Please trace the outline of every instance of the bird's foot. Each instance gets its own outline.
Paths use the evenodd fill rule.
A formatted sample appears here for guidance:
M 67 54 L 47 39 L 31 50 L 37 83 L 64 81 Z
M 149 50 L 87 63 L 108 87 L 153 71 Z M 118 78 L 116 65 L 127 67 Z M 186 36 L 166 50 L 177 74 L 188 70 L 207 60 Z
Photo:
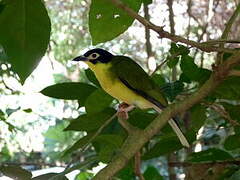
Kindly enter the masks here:
M 129 118 L 128 113 L 130 111 L 135 107 L 133 105 L 129 105 L 125 103 L 121 103 L 118 107 L 118 111 L 117 114 L 118 112 L 118 117 L 122 118 L 123 119 L 128 119 Z

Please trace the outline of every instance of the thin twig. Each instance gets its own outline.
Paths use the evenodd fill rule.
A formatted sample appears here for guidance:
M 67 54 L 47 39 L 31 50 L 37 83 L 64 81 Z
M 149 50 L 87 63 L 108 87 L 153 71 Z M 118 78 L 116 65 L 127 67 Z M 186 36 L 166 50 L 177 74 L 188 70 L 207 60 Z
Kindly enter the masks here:
M 140 151 L 136 153 L 134 159 L 135 157 L 135 169 L 134 167 L 135 174 L 139 179 L 140 180 L 145 180 L 145 179 L 141 172 L 141 155 Z
M 204 44 L 196 42 L 196 41 L 189 40 L 177 35 L 174 35 L 168 32 L 163 30 L 163 27 L 159 26 L 156 25 L 147 20 L 143 17 L 139 15 L 133 10 L 124 4 L 122 1 L 118 0 L 108 0 L 110 1 L 117 7 L 125 11 L 127 14 L 135 19 L 136 19 L 145 26 L 150 29 L 151 29 L 159 34 L 160 38 L 166 38 L 171 40 L 174 42 L 180 42 L 197 48 L 203 51 L 208 52 L 226 52 L 233 53 L 237 51 L 236 49 L 226 48 L 217 47 Z
M 113 119 L 117 117 L 117 113 L 116 113 L 112 116 L 106 121 L 104 123 L 95 133 L 89 140 L 82 148 L 80 152 L 80 154 L 84 152 L 89 148 L 90 144 L 102 131 L 110 122 L 112 122 Z
M 221 105 L 217 104 L 213 104 L 209 106 L 209 107 L 217 112 L 225 119 L 231 124 L 234 126 L 240 126 L 240 123 L 235 120 L 232 119 L 229 114 Z
M 232 70 L 229 72 L 229 76 L 240 76 L 240 70 Z
M 232 161 L 223 161 L 207 162 L 202 162 L 198 163 L 188 162 L 169 162 L 168 164 L 169 166 L 178 167 L 185 167 L 197 165 L 199 166 L 204 165 L 219 165 L 217 164 L 227 165 L 231 164 L 240 165 L 240 161 L 238 160 L 234 160 Z
M 234 23 L 236 19 L 240 13 L 240 2 L 237 6 L 236 10 L 234 12 L 228 21 L 222 34 L 221 39 L 227 39 L 232 26 Z M 223 59 L 223 52 L 219 52 L 217 55 L 216 62 L 218 64 L 222 63 Z M 220 44 L 219 47 L 220 48 L 224 48 L 224 44 Z

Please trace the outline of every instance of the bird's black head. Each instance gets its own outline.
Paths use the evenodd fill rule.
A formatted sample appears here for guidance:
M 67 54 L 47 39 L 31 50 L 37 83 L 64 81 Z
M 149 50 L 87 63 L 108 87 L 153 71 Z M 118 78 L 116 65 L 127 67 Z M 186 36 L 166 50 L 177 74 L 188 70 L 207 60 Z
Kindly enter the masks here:
M 72 60 L 75 61 L 87 61 L 93 64 L 100 63 L 106 63 L 110 62 L 113 56 L 111 53 L 105 50 L 98 48 L 94 49 L 88 51 L 82 56 L 77 57 Z

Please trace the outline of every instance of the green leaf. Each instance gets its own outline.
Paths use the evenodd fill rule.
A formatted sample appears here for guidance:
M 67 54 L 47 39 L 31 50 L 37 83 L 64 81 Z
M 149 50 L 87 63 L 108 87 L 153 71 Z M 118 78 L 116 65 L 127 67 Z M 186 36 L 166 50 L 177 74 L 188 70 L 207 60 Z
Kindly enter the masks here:
M 240 148 L 240 136 L 239 134 L 237 135 L 232 135 L 228 137 L 227 138 L 224 143 L 224 148 L 227 150 L 232 150 Z
M 182 82 L 189 83 L 193 82 L 183 73 L 181 73 L 180 76 L 179 80 Z
M 194 63 L 194 59 L 191 56 L 187 55 L 183 55 L 181 59 L 181 61 L 180 66 L 182 71 L 184 75 L 185 76 L 190 80 L 198 82 L 201 84 L 203 84 L 208 78 L 209 80 L 210 74 L 211 76 L 211 71 L 207 69 L 201 68 L 200 68 Z
M 85 103 L 85 102 L 87 98 L 92 92 L 96 90 L 97 89 L 93 86 L 85 83 L 67 82 L 65 83 L 61 83 L 49 86 L 45 88 L 41 91 L 41 93 L 47 96 L 60 99 L 75 100 L 79 100 L 82 104 Z
M 183 147 L 180 142 L 178 138 L 175 134 L 176 133 L 170 133 L 161 137 L 159 141 L 146 153 L 145 154 L 143 157 L 144 160 L 150 159 L 164 155 L 171 153 L 180 149 Z M 195 132 L 193 131 L 189 131 L 186 135 L 186 137 L 191 144 L 196 138 Z
M 222 102 L 221 104 L 223 105 L 226 111 L 227 111 L 231 118 L 232 119 L 237 121 L 240 122 L 240 105 L 234 105 L 227 103 Z
M 92 179 L 94 174 L 93 173 L 85 172 L 80 172 L 75 178 L 75 180 L 91 180 Z
M 151 75 L 151 78 L 154 82 L 160 86 L 164 85 L 165 83 L 166 85 L 166 80 L 165 79 L 162 75 L 154 73 L 152 77 Z
M 105 91 L 101 89 L 97 89 L 88 97 L 85 103 L 85 106 L 87 113 L 95 113 L 100 112 L 106 108 L 112 103 L 113 99 L 110 95 L 108 95 Z
M 136 180 L 135 175 L 133 168 L 133 162 L 131 159 L 126 166 L 118 172 L 116 176 L 120 179 L 123 180 Z
M 178 45 L 178 51 L 179 51 L 181 55 L 188 55 L 190 52 L 189 48 L 183 45 L 179 44 Z
M 128 15 L 125 11 L 117 7 L 112 3 L 107 0 L 92 0 L 90 8 L 89 17 L 89 29 L 92 39 L 92 41 L 93 45 L 97 45 L 96 44 L 105 42 L 113 39 L 127 30 L 129 26 L 133 23 L 134 19 Z M 133 9 L 134 11 L 138 12 L 142 2 L 142 0 L 121 0 L 124 4 Z
M 117 151 L 117 149 L 112 145 L 103 145 L 102 147 L 101 145 L 100 151 L 98 153 L 99 160 L 104 163 L 109 163 L 111 160 L 113 156 Z
M 220 149 L 214 148 L 210 148 L 210 149 L 195 153 L 193 153 L 188 157 L 188 161 L 193 162 L 205 162 L 218 161 L 222 161 L 232 159 L 234 158 L 227 152 Z
M 240 170 L 239 170 L 235 172 L 228 180 L 239 180 L 240 174 Z
M 152 4 L 152 0 L 143 0 L 143 3 L 147 5 Z
M 137 109 L 135 110 L 134 111 L 130 113 L 128 121 L 134 126 L 135 126 L 142 129 L 146 128 L 149 123 L 150 123 L 155 119 L 157 115 L 152 113 L 148 113 L 144 111 Z
M 197 80 L 198 76 L 198 67 L 194 62 L 194 61 L 193 57 L 192 57 L 188 55 L 184 55 L 186 56 L 182 56 L 180 66 L 183 73 L 191 80 Z
M 89 81 L 93 83 L 95 85 L 99 87 L 100 87 L 100 85 L 94 73 L 89 69 L 88 69 L 84 71 L 86 72 L 85 73 Z
M 97 143 L 102 144 L 102 142 L 105 146 L 105 144 L 110 145 L 111 145 L 116 148 L 118 148 L 122 145 L 123 141 L 124 140 L 122 136 L 114 134 L 102 134 L 104 135 L 100 135 L 95 138 L 94 142 L 99 142 Z
M 145 179 L 146 180 L 163 180 L 163 177 L 161 176 L 156 168 L 152 166 L 148 166 L 143 175 Z
M 32 109 L 30 108 L 26 108 L 28 109 L 23 109 L 23 111 L 27 113 L 31 113 L 32 111 Z
M 240 78 L 238 77 L 230 77 L 221 83 L 216 89 L 212 95 L 220 99 L 238 100 L 240 99 Z
M 23 180 L 30 180 L 32 176 L 32 173 L 26 170 L 19 166 L 11 165 L 7 165 L 9 166 L 0 166 L 0 172 L 4 174 L 4 175 L 14 179 Z
M 0 2 L 0 13 L 3 11 L 6 5 L 1 1 Z
M 111 117 L 112 117 L 115 112 L 116 112 L 114 109 L 108 108 L 104 110 L 104 111 L 93 114 L 88 114 L 80 115 L 78 118 L 71 121 L 67 128 L 63 129 L 66 131 L 68 130 L 81 131 L 92 131 L 97 129 L 101 127 L 103 123 Z
M 171 43 L 171 46 L 169 51 L 171 55 L 176 55 L 174 54 L 178 53 L 178 47 L 176 43 Z
M 50 24 L 50 20 L 48 16 L 46 8 L 41 0 L 7 0 L 6 5 L 2 11 L 0 15 L 0 24 L 2 25 L 0 29 L 0 43 L 3 47 L 8 57 L 7 61 L 12 65 L 12 70 L 18 74 L 22 83 L 24 83 L 25 79 L 29 76 L 38 64 L 45 52 L 49 43 L 51 26 Z
M 192 128 L 197 132 L 203 125 L 207 117 L 206 114 L 206 108 L 203 106 L 199 104 L 198 104 L 194 106 L 193 106 L 190 111 L 191 115 L 190 114 L 191 120 L 191 128 Z
M 82 148 L 85 144 L 89 143 L 90 139 L 93 137 L 93 133 L 88 133 L 87 135 L 81 138 L 77 141 L 69 148 L 64 151 L 62 156 L 64 157 L 65 156 L 77 150 Z
M 184 86 L 183 82 L 179 81 L 174 81 L 176 82 L 168 83 L 167 83 L 161 86 L 161 89 L 162 91 L 169 100 L 172 101 L 174 100 L 176 96 L 182 92 L 184 88 Z
M 177 64 L 179 61 L 179 57 L 173 57 L 173 58 L 170 56 L 167 57 L 168 62 L 167 60 L 167 66 L 170 68 L 174 68 Z

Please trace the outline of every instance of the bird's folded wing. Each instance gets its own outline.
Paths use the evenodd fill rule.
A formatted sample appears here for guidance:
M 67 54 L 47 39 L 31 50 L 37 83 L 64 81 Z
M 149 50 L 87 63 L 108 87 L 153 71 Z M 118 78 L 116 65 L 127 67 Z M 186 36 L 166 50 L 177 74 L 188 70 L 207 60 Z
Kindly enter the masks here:
M 160 108 L 162 109 L 163 108 L 167 105 L 167 101 L 166 100 L 163 96 L 159 87 L 151 80 L 149 76 L 136 62 L 129 58 L 124 56 L 115 56 L 113 61 L 113 65 L 112 69 L 116 75 L 127 87 L 151 102 L 156 105 Z

